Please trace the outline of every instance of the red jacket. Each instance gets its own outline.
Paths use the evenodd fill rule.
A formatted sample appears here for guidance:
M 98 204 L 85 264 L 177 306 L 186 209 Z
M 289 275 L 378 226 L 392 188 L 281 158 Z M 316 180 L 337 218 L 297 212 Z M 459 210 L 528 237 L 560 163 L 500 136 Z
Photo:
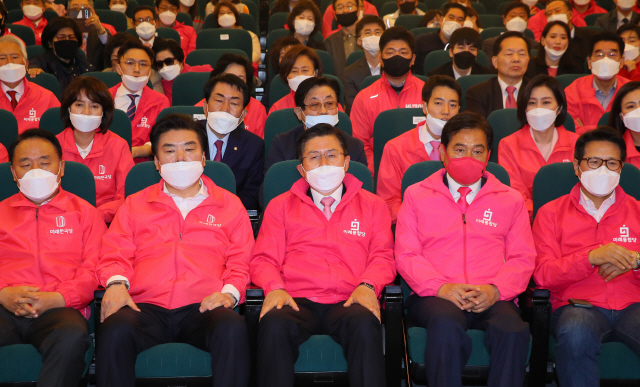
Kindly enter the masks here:
M 539 169 L 544 166 L 552 163 L 561 162 L 572 162 L 574 158 L 574 148 L 578 135 L 572 132 L 567 131 L 563 126 L 557 127 L 558 139 L 547 162 L 540 152 L 531 135 L 530 126 L 526 125 L 520 130 L 508 136 L 500 141 L 499 145 L 498 156 L 499 164 L 503 166 L 507 171 L 510 177 L 511 187 L 521 193 L 524 198 L 530 218 L 533 218 L 532 186 L 534 178 Z
M 55 95 L 50 91 L 34 83 L 28 81 L 25 76 L 24 83 L 24 94 L 20 97 L 15 110 L 13 112 L 10 100 L 4 92 L 0 92 L 0 109 L 6 110 L 12 112 L 16 118 L 18 124 L 19 134 L 28 129 L 39 127 L 39 122 L 42 115 L 47 109 L 54 107 L 60 107 L 60 103 Z
M 209 65 L 190 66 L 184 62 L 182 73 L 193 72 L 210 72 L 214 69 Z M 164 78 L 161 80 L 164 93 L 168 100 L 171 105 L 173 105 L 172 96 L 172 90 L 173 80 L 171 81 L 165 80 Z
M 528 27 L 534 34 L 536 41 L 540 41 L 541 36 L 543 30 L 547 23 L 547 18 L 543 9 L 529 19 L 528 23 Z M 574 27 L 586 27 L 587 25 L 585 21 L 575 9 L 573 9 L 572 14 L 572 23 Z
M 108 130 L 105 134 L 96 132 L 91 150 L 84 160 L 80 155 L 75 140 L 73 129 L 67 128 L 56 136 L 60 142 L 63 149 L 63 160 L 67 160 L 81 163 L 87 166 L 93 172 L 96 189 L 96 205 L 105 223 L 110 224 L 118 209 L 124 204 L 125 194 L 124 186 L 127 174 L 134 164 L 128 144 L 125 140 Z
M 554 310 L 568 303 L 569 298 L 584 299 L 596 306 L 608 309 L 621 310 L 633 303 L 640 302 L 640 271 L 631 271 L 621 275 L 608 282 L 604 281 L 598 274 L 599 267 L 592 266 L 588 259 L 589 251 L 609 243 L 614 243 L 634 251 L 640 250 L 640 205 L 633 197 L 629 196 L 618 186 L 615 191 L 615 203 L 608 209 L 599 223 L 579 204 L 581 183 L 578 183 L 569 194 L 546 204 L 538 211 L 533 227 L 533 232 L 537 250 L 536 268 L 533 276 L 538 287 L 550 289 L 552 305 Z
M 636 148 L 632 137 L 629 129 L 627 129 L 624 134 L 623 137 L 625 141 L 626 145 L 626 153 L 627 151 L 626 163 L 629 163 L 639 168 L 640 168 L 640 152 Z
M 607 13 L 607 10 L 599 6 L 598 5 L 595 0 L 591 0 L 589 4 L 589 8 L 583 13 L 581 13 L 574 9 L 574 10 L 583 20 L 587 15 L 594 14 L 602 14 Z M 572 4 L 574 3 L 572 0 Z M 574 6 L 575 8 L 575 3 Z
M 322 28 L 323 34 L 323 38 L 325 39 L 334 33 L 342 29 L 339 23 L 337 29 L 333 30 L 332 27 L 333 22 L 335 19 L 335 11 L 332 5 L 329 5 L 323 15 L 323 24 Z M 372 15 L 379 16 L 378 12 L 376 7 L 369 2 L 364 1 L 364 6 L 363 13 L 366 15 Z
M 463 216 L 448 188 L 442 181 L 446 179 L 444 168 L 423 181 L 409 187 L 405 192 L 404 200 L 399 212 L 396 231 L 396 254 L 397 270 L 414 292 L 421 297 L 435 296 L 441 286 L 448 283 L 493 284 L 498 288 L 501 300 L 512 300 L 525 290 L 534 269 L 535 259 L 535 250 L 528 216 L 522 195 L 499 182 L 492 174 L 485 172 L 486 181 L 479 191 Z
M 137 107 L 135 117 L 131 123 L 132 129 L 132 147 L 141 146 L 150 141 L 150 131 L 155 122 L 158 115 L 163 109 L 169 107 L 170 103 L 166 96 L 151 89 L 145 85 Z M 114 100 L 118 89 L 122 84 L 121 82 L 109 89 Z
M 8 153 L 7 150 L 3 144 L 0 144 L 0 163 L 7 162 L 9 161 L 8 157 Z
M 135 303 L 149 303 L 169 309 L 173 309 L 200 302 L 214 292 L 220 292 L 224 284 L 231 284 L 240 292 L 242 303 L 248 282 L 248 265 L 254 243 L 253 233 L 247 213 L 239 199 L 229 192 L 217 186 L 203 174 L 201 178 L 207 189 L 209 196 L 183 219 L 172 198 L 163 192 L 164 180 L 128 197 L 118 212 L 103 239 L 103 246 L 97 270 L 100 283 L 104 286 L 109 278 L 115 275 L 122 275 L 130 280 L 129 293 Z
M 273 199 L 267 207 L 251 261 L 250 268 L 252 282 L 262 288 L 266 294 L 273 290 L 284 289 L 293 297 L 303 297 L 322 304 L 334 304 L 348 299 L 357 286 L 363 282 L 373 285 L 378 296 L 386 284 L 392 282 L 395 277 L 391 223 L 384 201 L 363 189 L 360 181 L 348 173 L 343 182 L 346 190 L 329 221 L 317 207 L 309 194 L 309 185 L 302 177 L 292 186 L 291 190 Z
M 25 16 L 23 16 L 22 20 L 12 23 L 14 24 L 26 26 L 32 29 L 35 35 L 35 41 L 36 45 L 41 45 L 41 38 L 44 28 L 47 26 L 48 22 L 46 18 L 42 17 L 37 27 L 36 27 L 34 22 Z
M 266 110 L 263 104 L 259 101 L 252 97 L 250 97 L 250 101 L 246 108 L 247 112 L 243 121 L 245 125 L 245 129 L 257 135 L 264 140 L 264 129 L 267 116 Z M 205 99 L 203 99 L 193 106 L 201 107 L 205 104 Z
M 410 73 L 406 79 L 404 86 L 400 94 L 396 93 L 391 87 L 385 75 L 368 87 L 362 90 L 356 95 L 351 111 L 350 116 L 353 128 L 353 136 L 363 142 L 369 168 L 373 175 L 374 172 L 373 141 L 373 128 L 376 117 L 383 111 L 396 108 L 418 108 L 422 107 L 422 89 L 424 85 L 423 81 L 415 77 Z
M 176 21 L 172 28 L 178 32 L 180 36 L 180 43 L 186 59 L 187 55 L 196 49 L 196 39 L 197 35 L 194 28 L 183 23 Z
M 88 305 L 93 299 L 93 292 L 98 286 L 95 270 L 101 246 L 101 240 L 106 230 L 106 226 L 97 210 L 91 205 L 77 196 L 60 189 L 59 193 L 49 202 L 38 207 L 20 193 L 14 195 L 0 203 L 0 212 L 3 220 L 0 225 L 0 289 L 5 287 L 28 286 L 39 287 L 41 292 L 60 292 L 64 298 L 66 307 L 77 309 L 88 319 L 90 312 Z
M 618 75 L 631 81 L 640 81 L 640 63 L 636 62 L 636 67 L 634 70 L 630 71 L 627 70 L 626 66 L 625 66 L 619 71 Z
M 401 189 L 403 176 L 406 171 L 411 165 L 424 161 L 431 160 L 426 151 L 425 146 L 419 139 L 419 131 L 424 122 L 422 122 L 416 128 L 397 137 L 389 141 L 385 146 L 380 165 L 377 177 L 377 185 L 376 194 L 385 200 L 390 211 L 392 222 L 395 223 L 402 201 Z
M 593 86 L 594 74 L 578 78 L 565 89 L 568 112 L 575 121 L 576 133 L 580 135 L 597 127 L 598 122 L 604 113 L 610 111 L 613 100 L 613 98 L 605 110 L 598 101 L 595 95 L 595 90 Z M 615 93 L 625 84 L 630 80 L 617 75 L 617 81 Z M 579 126 L 577 119 L 581 120 L 584 126 Z

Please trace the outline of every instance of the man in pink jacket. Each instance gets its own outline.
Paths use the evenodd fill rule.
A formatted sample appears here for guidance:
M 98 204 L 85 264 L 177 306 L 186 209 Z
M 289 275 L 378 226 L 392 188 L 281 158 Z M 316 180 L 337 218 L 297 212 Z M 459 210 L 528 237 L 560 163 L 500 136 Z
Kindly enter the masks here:
M 347 174 L 350 160 L 343 132 L 328 124 L 318 124 L 304 131 L 298 142 L 299 171 L 303 178 L 297 181 L 289 191 L 272 200 L 265 212 L 250 267 L 252 282 L 264 289 L 266 297 L 262 307 L 258 341 L 258 386 L 294 387 L 294 364 L 299 356 L 298 347 L 313 334 L 328 334 L 343 347 L 348 366 L 350 385 L 354 387 L 386 387 L 381 334 L 379 297 L 383 288 L 395 278 L 393 243 L 389 213 L 383 200 L 362 189 L 362 183 L 351 174 Z
M 630 80 L 617 75 L 624 63 L 624 41 L 618 35 L 608 32 L 602 32 L 594 37 L 591 41 L 590 57 L 587 57 L 588 67 L 592 70 L 592 75 L 585 76 L 577 79 L 565 89 L 567 100 L 568 113 L 574 118 L 577 135 L 596 128 L 599 120 L 605 112 L 609 112 L 615 95 L 622 85 Z
M 217 186 L 204 175 L 206 136 L 199 123 L 187 115 L 169 114 L 153 126 L 151 138 L 155 164 L 164 180 L 127 198 L 105 235 L 98 269 L 98 280 L 106 289 L 102 305 L 101 319 L 104 323 L 98 333 L 100 343 L 97 354 L 97 386 L 135 386 L 135 366 L 137 354 L 156 345 L 172 342 L 186 343 L 212 353 L 213 386 L 247 386 L 250 366 L 247 329 L 243 318 L 232 309 L 243 301 L 248 279 L 248 264 L 254 242 L 252 230 L 246 210 L 236 196 Z
M 491 356 L 488 386 L 523 386 L 530 338 L 528 325 L 522 320 L 514 299 L 525 290 L 534 268 L 535 254 L 527 210 L 521 194 L 500 182 L 485 170 L 489 157 L 493 134 L 490 126 L 484 118 L 474 113 L 465 112 L 452 117 L 443 128 L 441 154 L 445 168 L 407 189 L 398 216 L 395 251 L 398 271 L 413 291 L 407 302 L 409 324 L 427 328 L 427 344 L 425 351 L 425 361 L 429 386 L 462 386 L 461 373 L 471 354 L 472 346 L 471 339 L 466 333 L 467 328 L 485 330 L 484 342 Z
M 538 252 L 534 277 L 537 286 L 550 289 L 553 309 L 551 333 L 556 337 L 556 368 L 560 386 L 599 387 L 599 367 L 597 358 L 603 342 L 618 341 L 624 343 L 640 356 L 640 253 L 640 235 L 640 204 L 618 185 L 621 171 L 626 157 L 626 147 L 623 138 L 609 127 L 600 127 L 583 135 L 577 140 L 575 148 L 574 169 L 580 181 L 570 193 L 545 205 L 538 212 L 532 229 Z
M 397 108 L 417 108 L 422 107 L 422 89 L 424 82 L 411 74 L 411 67 L 415 61 L 415 39 L 412 34 L 403 27 L 392 27 L 385 31 L 379 41 L 381 56 L 382 77 L 367 88 L 360 91 L 354 99 L 350 117 L 353 127 L 353 136 L 363 142 L 370 171 L 374 174 L 373 137 L 373 128 L 375 120 L 379 113 L 386 110 Z
M 440 142 L 442 130 L 448 119 L 457 114 L 459 110 L 459 104 L 462 92 L 460 87 L 454 79 L 448 76 L 440 75 L 430 76 L 422 89 L 423 111 L 426 117 L 426 121 L 422 122 L 415 128 L 393 139 L 385 145 L 377 177 L 377 195 L 385 200 L 391 213 L 392 223 L 396 222 L 398 212 L 402 201 L 401 188 L 403 175 L 411 165 L 424 161 L 433 160 L 440 161 Z
M 10 148 L 11 170 L 21 191 L 0 203 L 0 213 L 3 220 L 0 224 L 0 347 L 16 344 L 33 344 L 43 356 L 43 364 L 38 381 L 38 386 L 77 386 L 85 370 L 85 354 L 90 345 L 87 320 L 90 316 L 89 304 L 98 285 L 95 273 L 102 237 L 107 228 L 95 208 L 85 201 L 59 187 L 64 171 L 61 146 L 53 134 L 36 128 L 24 132 Z

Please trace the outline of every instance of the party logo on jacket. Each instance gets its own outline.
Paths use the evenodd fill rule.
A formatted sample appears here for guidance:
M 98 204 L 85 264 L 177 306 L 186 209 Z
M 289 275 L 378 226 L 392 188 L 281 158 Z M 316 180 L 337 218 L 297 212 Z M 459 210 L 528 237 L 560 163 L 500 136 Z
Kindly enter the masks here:
M 63 229 L 66 225 L 66 221 L 64 217 L 62 216 L 57 216 L 55 219 L 57 228 L 59 229 L 51 229 L 50 232 L 52 234 L 71 234 L 73 233 L 73 229 Z
M 614 243 L 615 242 L 634 242 L 634 244 L 637 240 L 637 238 L 632 238 L 630 237 L 629 228 L 624 225 L 620 228 L 620 237 L 618 238 L 613 238 Z
M 217 227 L 221 227 L 221 224 L 216 224 L 215 222 L 215 218 L 213 215 L 209 214 L 208 213 L 206 221 L 200 221 L 200 223 L 204 225 Z
M 351 229 L 349 230 L 344 230 L 343 229 L 344 233 L 352 235 L 365 237 L 366 233 L 367 232 L 361 231 L 360 230 L 360 222 L 357 221 L 357 219 L 353 219 L 355 220 L 351 222 Z
M 476 222 L 487 225 L 493 227 L 497 227 L 497 223 L 491 222 L 493 213 L 488 209 L 484 212 L 483 219 L 476 219 Z

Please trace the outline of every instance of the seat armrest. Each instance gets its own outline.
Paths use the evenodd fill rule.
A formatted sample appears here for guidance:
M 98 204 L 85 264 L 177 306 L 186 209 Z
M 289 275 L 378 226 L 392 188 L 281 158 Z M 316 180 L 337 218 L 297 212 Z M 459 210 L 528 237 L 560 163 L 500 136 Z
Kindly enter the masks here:
M 257 360 L 257 346 L 258 336 L 259 318 L 263 302 L 264 302 L 264 293 L 262 289 L 250 283 L 246 290 L 245 313 L 245 320 L 248 329 L 251 352 L 252 363 L 250 381 L 250 385 L 257 385 L 257 370 L 256 366 Z
M 532 314 L 530 323 L 530 327 L 532 336 L 532 343 L 530 363 L 530 381 L 529 385 L 533 387 L 544 387 L 547 382 L 547 367 L 549 346 L 550 324 L 551 312 L 550 291 L 547 289 L 534 289 L 532 299 L 531 297 Z
M 381 313 L 385 327 L 385 366 L 386 370 L 387 386 L 400 386 L 402 375 L 402 361 L 404 357 L 403 328 L 402 320 L 403 316 L 403 297 L 401 285 L 390 284 L 386 285 L 382 293 L 382 299 L 384 307 L 383 313 Z

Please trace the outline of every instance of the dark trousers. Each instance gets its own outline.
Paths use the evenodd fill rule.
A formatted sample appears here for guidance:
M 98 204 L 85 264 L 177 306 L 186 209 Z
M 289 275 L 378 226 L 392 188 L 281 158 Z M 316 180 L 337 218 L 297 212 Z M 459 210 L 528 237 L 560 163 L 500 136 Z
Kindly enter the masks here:
M 303 298 L 295 298 L 300 310 L 298 313 L 287 305 L 279 310 L 275 308 L 269 311 L 260 321 L 258 339 L 258 386 L 290 387 L 294 385 L 294 365 L 299 355 L 299 346 L 313 335 L 318 334 L 329 335 L 342 346 L 344 355 L 347 361 L 350 387 L 385 387 L 384 361 L 381 324 L 370 311 L 357 303 L 345 308 L 342 302 L 335 304 L 319 304 Z
M 213 387 L 247 387 L 250 371 L 250 361 L 248 333 L 244 318 L 230 309 L 220 307 L 204 313 L 199 312 L 199 304 L 194 304 L 171 310 L 150 304 L 139 303 L 140 313 L 128 307 L 124 307 L 106 319 L 98 331 L 96 354 L 96 371 L 97 387 L 135 387 L 135 362 L 138 354 L 156 345 L 175 342 L 186 343 L 211 353 Z
M 522 320 L 518 309 L 513 302 L 499 301 L 482 313 L 477 313 L 462 311 L 449 301 L 435 297 L 419 297 L 413 294 L 408 301 L 408 318 L 413 325 L 427 328 L 427 344 L 425 350 L 425 361 L 429 387 L 446 386 L 444 387 L 462 386 L 462 371 L 470 357 L 472 349 L 471 338 L 466 334 L 467 329 L 485 330 L 484 342 L 491 357 L 488 386 L 512 387 L 523 386 L 526 372 L 526 366 L 530 337 L 529 325 Z
M 71 308 L 53 308 L 43 313 L 37 318 L 18 317 L 8 311 L 0 305 L 0 347 L 17 344 L 31 344 L 40 352 L 43 358 L 43 366 L 39 374 L 38 387 L 74 387 L 78 385 L 86 366 L 85 359 L 85 354 L 91 345 L 87 322 L 80 312 Z M 4 372 L 0 368 L 0 373 Z

